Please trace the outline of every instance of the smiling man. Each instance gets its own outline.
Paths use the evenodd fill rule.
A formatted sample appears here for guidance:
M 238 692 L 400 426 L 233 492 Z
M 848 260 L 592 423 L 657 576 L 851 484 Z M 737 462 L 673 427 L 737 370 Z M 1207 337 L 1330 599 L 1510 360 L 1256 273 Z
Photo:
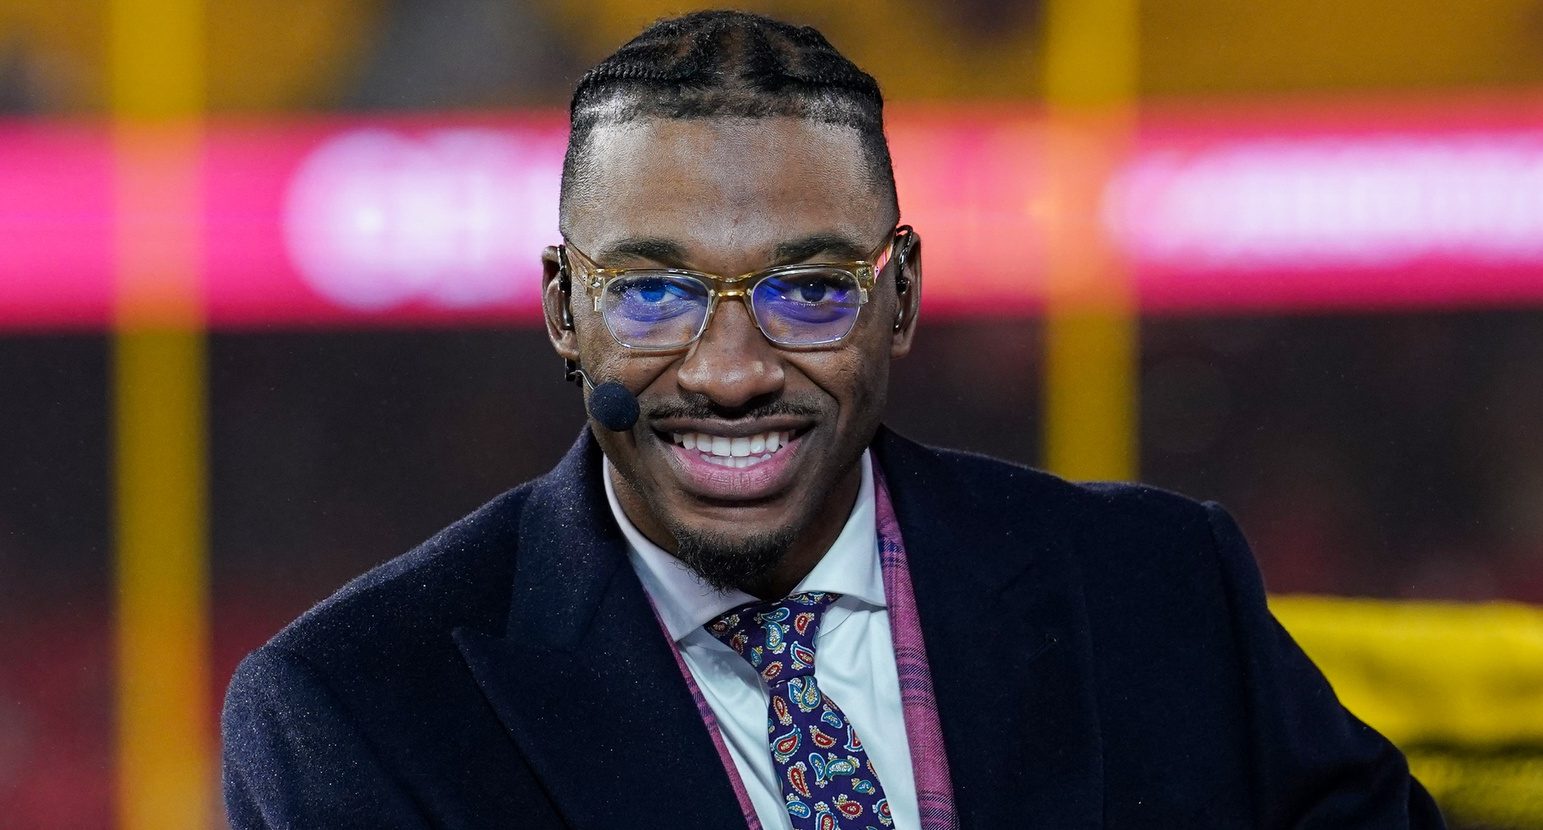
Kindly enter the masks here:
M 226 802 L 233 827 L 719 828 L 1440 827 L 1441 819 L 1394 747 L 1344 711 L 1319 673 L 1269 615 L 1248 546 L 1222 509 L 1133 485 L 1076 486 L 1020 466 L 916 445 L 881 428 L 891 362 L 912 350 L 922 282 L 920 235 L 901 223 L 876 84 L 814 31 L 740 13 L 706 12 L 657 23 L 587 74 L 575 92 L 561 203 L 562 244 L 543 252 L 545 321 L 554 349 L 585 388 L 592 422 L 553 472 L 507 493 L 411 552 L 356 580 L 246 658 L 231 685 L 224 716 Z
M 897 229 L 898 211 L 887 156 L 862 145 L 845 107 L 834 107 L 828 121 L 804 116 L 823 103 L 789 95 L 785 115 L 744 116 L 761 102 L 748 88 L 743 103 L 708 117 L 671 119 L 610 114 L 622 94 L 593 75 L 574 112 L 581 136 L 570 155 L 563 209 L 564 250 L 547 252 L 549 322 L 557 351 L 597 376 L 618 380 L 639 398 L 644 416 L 635 429 L 595 435 L 617 474 L 609 477 L 624 514 L 647 539 L 671 552 L 714 587 L 781 597 L 814 567 L 845 525 L 860 487 L 860 457 L 875 433 L 885 401 L 889 360 L 908 351 L 915 325 L 918 290 L 896 291 L 892 253 L 909 249 L 913 287 L 920 264 L 913 234 Z M 591 311 L 574 315 L 565 327 L 562 312 L 570 307 Z

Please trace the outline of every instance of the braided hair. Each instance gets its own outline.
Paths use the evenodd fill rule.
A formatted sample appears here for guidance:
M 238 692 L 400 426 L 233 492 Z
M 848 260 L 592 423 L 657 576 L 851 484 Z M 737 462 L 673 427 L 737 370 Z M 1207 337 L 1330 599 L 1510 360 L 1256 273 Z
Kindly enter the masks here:
M 891 161 L 882 123 L 883 100 L 876 81 L 836 50 L 818 30 L 739 11 L 700 11 L 656 22 L 586 73 L 578 83 L 570 105 L 571 130 L 562 174 L 562 215 L 573 190 L 588 183 L 587 159 L 590 135 L 597 126 L 620 124 L 644 118 L 682 119 L 796 117 L 853 129 L 859 139 L 870 184 L 890 201 L 894 216 L 898 211 Z

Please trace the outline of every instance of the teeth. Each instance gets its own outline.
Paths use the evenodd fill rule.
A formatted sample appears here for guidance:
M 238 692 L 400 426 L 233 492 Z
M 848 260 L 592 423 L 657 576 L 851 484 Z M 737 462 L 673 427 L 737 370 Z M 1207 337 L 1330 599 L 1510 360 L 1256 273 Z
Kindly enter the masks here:
M 768 460 L 791 440 L 792 431 L 770 431 L 752 436 L 730 437 L 693 432 L 670 434 L 672 442 L 687 449 L 695 449 L 701 451 L 703 460 L 722 466 L 739 469 L 751 466 Z
M 753 459 L 746 457 L 733 457 L 723 458 L 715 456 L 705 456 L 704 458 L 715 465 L 738 469 L 746 468 L 755 464 L 760 463 L 761 459 Z

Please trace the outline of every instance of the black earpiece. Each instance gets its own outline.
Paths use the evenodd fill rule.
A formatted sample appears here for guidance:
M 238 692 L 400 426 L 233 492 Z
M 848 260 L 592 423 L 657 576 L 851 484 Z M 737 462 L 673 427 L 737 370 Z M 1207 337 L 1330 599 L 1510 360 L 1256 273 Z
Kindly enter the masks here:
M 559 272 L 557 276 L 558 288 L 562 298 L 560 326 L 564 331 L 574 331 L 574 322 L 571 310 L 571 273 L 568 263 L 565 245 L 558 245 Z
M 897 227 L 897 233 L 902 237 L 893 259 L 896 266 L 895 279 L 897 299 L 907 294 L 911 289 L 911 281 L 906 272 L 912 249 L 916 241 L 914 232 L 908 224 Z M 905 306 L 901 303 L 897 310 L 896 320 L 893 329 L 898 332 L 903 326 L 905 311 Z
M 568 261 L 565 244 L 557 246 L 559 268 L 556 279 L 561 299 L 560 316 L 560 329 L 567 331 L 573 331 L 575 327 L 571 309 L 571 272 Z M 582 370 L 577 362 L 564 358 L 565 380 L 583 385 L 584 379 Z

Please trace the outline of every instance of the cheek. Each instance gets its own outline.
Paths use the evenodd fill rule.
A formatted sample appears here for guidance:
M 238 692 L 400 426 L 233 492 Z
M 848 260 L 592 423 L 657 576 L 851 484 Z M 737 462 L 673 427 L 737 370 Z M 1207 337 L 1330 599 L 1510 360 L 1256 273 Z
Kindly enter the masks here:
M 675 393 L 673 367 L 679 359 L 679 355 L 652 355 L 630 351 L 615 343 L 602 327 L 598 340 L 586 354 L 594 361 L 593 378 L 619 381 L 635 395 L 641 397 L 651 394 L 668 396 Z
M 851 348 L 796 364 L 798 369 L 814 385 L 835 401 L 839 409 L 839 426 L 844 429 L 878 419 L 887 395 L 888 354 L 875 355 L 870 348 L 858 347 Z
M 852 375 L 847 384 L 851 391 L 853 411 L 850 416 L 865 427 L 876 424 L 881 420 L 887 400 L 889 373 L 891 359 L 889 351 L 890 343 L 889 326 L 871 326 L 865 330 L 859 354 L 855 356 L 851 369 Z
M 883 398 L 887 390 L 888 373 L 891 360 L 892 330 L 888 315 L 894 314 L 892 304 L 880 301 L 874 304 L 873 313 L 865 317 L 853 343 L 853 368 L 856 376 L 852 382 L 854 387 L 863 389 L 867 395 Z
M 853 416 L 865 423 L 875 423 L 882 418 L 882 412 L 887 400 L 888 363 L 887 358 L 881 361 L 875 360 L 867 364 L 853 383 L 854 393 L 854 409 Z
M 606 380 L 619 380 L 635 391 L 640 387 L 639 380 L 631 376 L 636 374 L 638 361 L 613 339 L 603 321 L 596 314 L 586 314 L 583 320 L 576 322 L 576 335 L 581 363 L 585 370 L 596 383 Z

